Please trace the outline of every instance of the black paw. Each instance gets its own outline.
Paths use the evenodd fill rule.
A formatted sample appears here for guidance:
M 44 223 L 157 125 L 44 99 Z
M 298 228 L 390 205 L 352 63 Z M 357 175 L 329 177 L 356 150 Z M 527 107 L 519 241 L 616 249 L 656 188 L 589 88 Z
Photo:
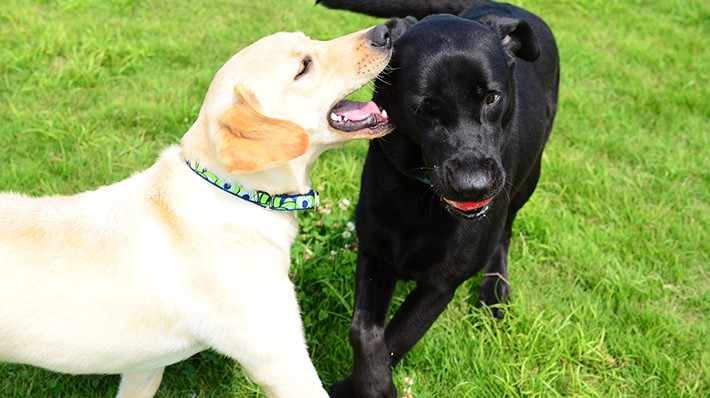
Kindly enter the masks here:
M 352 383 L 351 376 L 343 380 L 332 384 L 329 389 L 328 393 L 331 398 L 357 398 L 355 394 L 354 389 Z
M 375 380 L 370 380 L 358 386 L 360 391 L 356 392 L 352 379 L 352 376 L 349 377 L 339 382 L 337 382 L 331 385 L 328 392 L 331 398 L 397 398 L 397 390 L 390 378 L 379 383 Z
M 493 274 L 485 274 L 481 283 L 479 299 L 479 303 L 490 311 L 492 316 L 499 319 L 504 318 L 505 312 L 498 305 L 505 303 L 510 291 L 509 283 L 505 277 L 497 272 Z

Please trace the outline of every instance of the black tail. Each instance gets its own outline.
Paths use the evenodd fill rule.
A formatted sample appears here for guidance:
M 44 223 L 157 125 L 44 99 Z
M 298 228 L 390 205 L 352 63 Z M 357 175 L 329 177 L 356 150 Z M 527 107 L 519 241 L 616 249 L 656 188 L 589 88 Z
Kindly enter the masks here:
M 410 15 L 420 19 L 428 15 L 445 13 L 452 14 L 458 14 L 471 7 L 487 3 L 487 0 L 316 0 L 316 2 L 324 5 L 329 8 L 349 10 L 373 16 L 386 18 L 397 17 L 403 18 Z

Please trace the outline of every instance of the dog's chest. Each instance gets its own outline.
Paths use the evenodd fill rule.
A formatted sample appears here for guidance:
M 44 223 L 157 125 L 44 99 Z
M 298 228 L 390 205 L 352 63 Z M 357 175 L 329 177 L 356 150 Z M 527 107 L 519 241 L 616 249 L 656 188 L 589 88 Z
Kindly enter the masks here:
M 418 279 L 422 273 L 427 273 L 445 262 L 455 248 L 451 247 L 459 224 L 443 212 L 435 198 L 422 196 L 410 198 L 395 190 L 384 201 L 380 200 L 371 206 L 364 204 L 360 210 L 358 220 L 358 226 L 361 248 L 390 264 L 401 279 Z M 386 207 L 381 205 L 387 203 Z
M 501 217 L 500 211 L 491 211 L 491 217 L 472 221 L 456 218 L 444 209 L 439 198 L 430 188 L 419 182 L 408 179 L 402 179 L 395 190 L 372 190 L 359 204 L 357 220 L 360 250 L 370 253 L 391 267 L 399 279 L 408 280 L 430 280 L 433 275 L 459 275 L 463 277 L 485 265 L 491 253 L 490 249 L 499 236 L 498 229 L 492 227 L 499 224 L 492 221 Z

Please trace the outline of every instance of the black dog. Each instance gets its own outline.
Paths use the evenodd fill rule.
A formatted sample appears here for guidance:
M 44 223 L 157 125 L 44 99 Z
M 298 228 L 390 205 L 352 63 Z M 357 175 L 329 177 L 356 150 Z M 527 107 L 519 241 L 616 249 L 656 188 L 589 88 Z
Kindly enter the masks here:
M 391 69 L 376 84 L 374 100 L 389 113 L 389 117 L 397 127 L 393 133 L 371 143 L 364 168 L 356 221 L 359 241 L 355 305 L 350 337 L 354 352 L 354 374 L 331 387 L 331 397 L 394 398 L 397 392 L 391 377 L 391 370 L 409 352 L 450 302 L 457 287 L 480 270 L 484 271 L 479 300 L 488 307 L 504 301 L 508 292 L 507 259 L 513 219 L 535 190 L 539 177 L 542 151 L 551 131 L 558 100 L 559 64 L 557 47 L 549 27 L 538 17 L 516 6 L 486 1 L 370 1 L 320 0 L 326 6 L 357 11 L 380 17 L 407 16 L 426 17 L 397 39 Z M 418 284 L 385 328 L 385 323 L 396 280 L 413 280 Z M 495 317 L 504 317 L 500 308 L 490 308 Z M 444 12 L 460 15 L 426 15 Z

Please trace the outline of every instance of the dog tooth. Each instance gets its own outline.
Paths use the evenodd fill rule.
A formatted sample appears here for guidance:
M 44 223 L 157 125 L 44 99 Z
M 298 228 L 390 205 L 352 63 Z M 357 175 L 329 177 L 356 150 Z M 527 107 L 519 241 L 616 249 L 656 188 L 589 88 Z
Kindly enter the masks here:
M 381 112 L 382 116 L 385 118 L 387 118 L 388 117 L 387 112 L 387 111 L 383 109 Z
M 343 114 L 342 119 L 343 122 L 347 122 L 350 120 L 345 116 Z
M 334 121 L 338 121 L 339 119 L 338 115 L 336 113 L 332 112 L 330 115 L 330 119 Z

